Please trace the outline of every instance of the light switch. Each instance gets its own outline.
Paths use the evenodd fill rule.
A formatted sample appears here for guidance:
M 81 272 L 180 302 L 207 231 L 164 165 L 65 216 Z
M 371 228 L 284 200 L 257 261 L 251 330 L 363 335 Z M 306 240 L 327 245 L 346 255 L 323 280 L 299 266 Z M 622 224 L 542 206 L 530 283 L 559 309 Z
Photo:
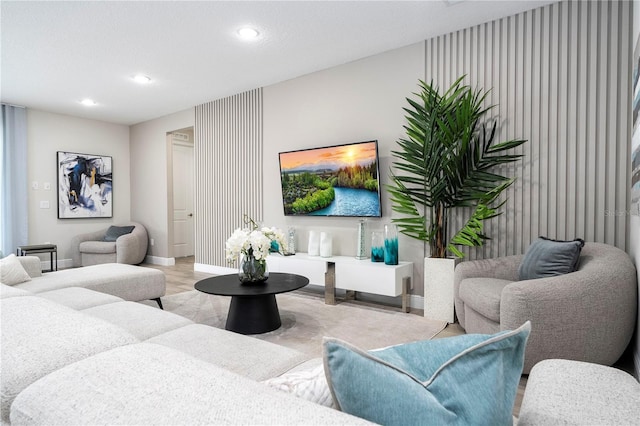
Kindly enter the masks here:
M 50 207 L 49 201 L 43 201 L 45 200 L 41 201 L 40 202 L 40 208 L 43 209 L 49 209 Z
M 48 182 L 44 182 L 43 185 L 43 189 L 46 190 L 50 190 L 51 188 L 51 184 Z
M 33 181 L 31 186 L 33 190 L 38 190 L 39 188 L 39 183 L 37 181 Z

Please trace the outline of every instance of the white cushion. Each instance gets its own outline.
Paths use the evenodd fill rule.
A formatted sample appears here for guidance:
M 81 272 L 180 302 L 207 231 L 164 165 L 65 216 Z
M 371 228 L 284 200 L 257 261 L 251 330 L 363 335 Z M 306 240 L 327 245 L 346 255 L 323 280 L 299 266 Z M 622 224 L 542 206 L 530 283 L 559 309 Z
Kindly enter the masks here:
M 70 287 L 39 293 L 36 296 L 44 298 L 76 310 L 81 310 L 110 303 L 123 302 L 123 299 L 115 296 L 79 287 Z
M 324 406 L 335 408 L 333 400 L 326 378 L 323 364 L 311 369 L 288 372 L 280 376 L 263 381 L 263 383 L 271 387 Z
M 6 285 L 0 282 L 0 299 L 12 297 L 25 296 L 33 295 L 33 294 L 25 290 L 11 286 Z
M 14 285 L 28 281 L 31 279 L 30 277 L 14 254 L 11 254 L 0 261 L 0 283 L 8 285 Z
M 151 425 L 155 424 L 178 425 L 219 425 L 226 424 L 249 425 L 282 425 L 289 424 L 322 425 L 336 424 L 345 425 L 367 424 L 364 420 L 278 392 L 259 383 L 162 345 L 141 343 L 114 349 L 61 368 L 31 385 L 17 397 L 11 409 L 11 423 L 15 425 L 82 425 L 105 424 Z
M 166 311 L 139 303 L 131 302 L 117 302 L 96 306 L 81 311 L 84 313 L 102 319 L 127 330 L 141 340 L 145 340 L 167 332 L 194 323 L 188 319 Z
M 165 275 L 162 271 L 150 268 L 124 264 L 101 264 L 86 267 L 66 269 L 47 273 L 30 281 L 17 285 L 23 289 L 35 293 L 70 287 L 81 287 L 113 295 L 126 300 L 136 301 L 159 298 L 165 295 L 166 285 Z
M 289 348 L 255 338 L 200 324 L 192 324 L 159 335 L 148 340 L 149 343 L 155 343 L 170 347 L 249 378 L 257 381 L 277 376 L 290 369 L 291 365 L 296 365 L 308 358 L 305 354 Z
M 0 402 L 2 418 L 5 422 L 9 420 L 9 410 L 14 398 L 29 385 L 46 375 L 64 366 L 93 355 L 120 346 L 138 342 L 138 340 L 128 332 L 105 321 L 78 312 L 45 299 L 33 296 L 7 298 L 0 300 L 0 312 L 2 327 L 0 338 L 2 352 L 0 374 Z M 56 392 L 53 386 L 49 391 Z

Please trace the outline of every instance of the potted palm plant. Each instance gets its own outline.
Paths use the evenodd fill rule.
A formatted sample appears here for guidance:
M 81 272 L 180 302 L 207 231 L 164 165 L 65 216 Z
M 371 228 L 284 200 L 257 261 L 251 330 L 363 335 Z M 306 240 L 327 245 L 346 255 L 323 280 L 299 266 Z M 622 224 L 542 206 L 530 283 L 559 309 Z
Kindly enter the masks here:
M 453 271 L 455 260 L 447 257 L 449 252 L 458 258 L 464 257 L 458 246 L 481 246 L 488 238 L 483 231 L 483 222 L 500 214 L 499 210 L 507 200 L 499 200 L 501 193 L 516 180 L 498 173 L 498 166 L 518 160 L 522 155 L 507 152 L 527 141 L 521 140 L 495 141 L 497 122 L 488 125 L 482 120 L 493 106 L 484 106 L 487 92 L 462 84 L 465 76 L 461 76 L 442 95 L 436 86 L 420 81 L 416 100 L 407 98 L 405 136 L 397 142 L 399 148 L 392 151 L 393 160 L 391 174 L 392 185 L 388 185 L 393 210 L 400 215 L 392 220 L 404 235 L 429 243 L 431 257 L 425 259 L 425 316 L 439 317 L 453 323 Z M 448 224 L 453 211 L 461 214 L 466 207 L 471 213 L 460 229 L 450 230 Z M 431 266 L 431 259 L 445 259 L 446 266 Z M 451 278 L 438 277 L 438 269 L 445 270 Z M 453 231 L 451 238 L 448 231 Z

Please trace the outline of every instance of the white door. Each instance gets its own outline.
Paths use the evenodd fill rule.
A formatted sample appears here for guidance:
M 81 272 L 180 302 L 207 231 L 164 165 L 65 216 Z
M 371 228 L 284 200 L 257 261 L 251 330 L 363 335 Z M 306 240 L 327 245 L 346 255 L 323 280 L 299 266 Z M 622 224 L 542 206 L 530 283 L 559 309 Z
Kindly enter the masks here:
M 194 146 L 173 142 L 173 209 L 173 230 L 174 244 L 173 251 L 174 257 L 182 257 L 194 255 L 194 225 L 193 216 L 194 170 L 193 147 Z

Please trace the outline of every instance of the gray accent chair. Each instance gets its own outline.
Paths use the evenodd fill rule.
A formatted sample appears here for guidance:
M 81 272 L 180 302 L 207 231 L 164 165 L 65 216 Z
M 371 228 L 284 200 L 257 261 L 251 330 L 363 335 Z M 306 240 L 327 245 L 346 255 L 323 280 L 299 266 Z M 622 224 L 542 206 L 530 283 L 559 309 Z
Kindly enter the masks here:
M 103 240 L 108 228 L 98 231 L 82 234 L 75 236 L 71 239 L 71 255 L 74 267 L 87 266 L 108 263 L 119 263 L 135 265 L 142 263 L 146 255 L 148 244 L 148 235 L 146 229 L 142 224 L 135 222 L 130 222 L 118 226 L 135 226 L 132 232 L 121 236 L 114 242 L 109 242 Z
M 618 360 L 631 340 L 635 328 L 638 296 L 638 290 L 636 270 L 629 256 L 623 251 L 615 247 L 600 243 L 586 243 L 582 250 L 577 271 L 559 276 L 522 281 L 518 281 L 518 268 L 524 255 L 507 256 L 500 258 L 461 262 L 455 269 L 454 292 L 456 314 L 460 325 L 469 333 L 493 333 L 503 330 L 515 329 L 528 320 L 532 322 L 532 328 L 525 355 L 524 374 L 528 374 L 536 363 L 545 359 L 557 358 L 611 365 Z

